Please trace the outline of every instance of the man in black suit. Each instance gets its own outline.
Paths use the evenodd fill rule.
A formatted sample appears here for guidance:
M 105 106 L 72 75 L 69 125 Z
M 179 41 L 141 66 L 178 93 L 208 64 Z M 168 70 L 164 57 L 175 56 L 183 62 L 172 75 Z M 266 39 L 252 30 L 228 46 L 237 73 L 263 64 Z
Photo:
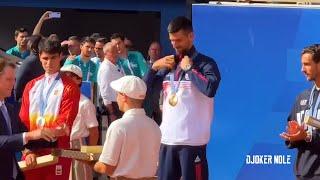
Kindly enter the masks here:
M 54 132 L 49 129 L 41 129 L 29 132 L 25 132 L 28 130 L 26 128 L 20 120 L 17 112 L 14 112 L 14 109 L 11 105 L 4 102 L 5 98 L 10 96 L 15 82 L 15 71 L 16 65 L 12 62 L 5 59 L 0 58 L 0 161 L 0 180 L 17 180 L 24 179 L 21 170 L 20 170 L 15 156 L 15 152 L 22 151 L 29 140 L 34 140 L 43 139 L 47 141 L 52 141 L 55 137 Z M 33 166 L 31 159 L 26 160 L 27 166 Z

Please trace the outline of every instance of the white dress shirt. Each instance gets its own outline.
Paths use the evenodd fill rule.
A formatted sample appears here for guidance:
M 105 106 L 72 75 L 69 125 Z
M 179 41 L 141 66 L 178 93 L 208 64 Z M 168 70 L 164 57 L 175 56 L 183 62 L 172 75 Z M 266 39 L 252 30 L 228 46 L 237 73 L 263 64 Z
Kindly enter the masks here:
M 119 68 L 114 64 L 109 61 L 110 60 L 105 59 L 101 64 L 99 69 L 98 71 L 97 80 L 99 87 L 100 93 L 103 100 L 104 105 L 107 105 L 113 103 L 111 102 L 116 102 L 116 95 L 117 95 L 116 91 L 111 88 L 109 83 L 122 77 L 123 77 L 123 74 L 121 73 Z

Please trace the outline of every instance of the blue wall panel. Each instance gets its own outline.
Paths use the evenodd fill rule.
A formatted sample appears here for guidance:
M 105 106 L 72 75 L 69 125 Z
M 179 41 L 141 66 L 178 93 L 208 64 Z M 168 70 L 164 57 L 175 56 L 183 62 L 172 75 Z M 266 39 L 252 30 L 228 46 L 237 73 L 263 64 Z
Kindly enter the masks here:
M 208 155 L 210 170 L 210 179 L 221 180 L 237 179 L 242 180 L 268 179 L 279 180 L 294 178 L 293 169 L 295 158 L 295 150 L 288 150 L 278 135 L 285 129 L 286 119 L 295 99 L 296 95 L 304 89 L 310 86 L 301 72 L 300 59 L 300 53 L 302 48 L 310 44 L 320 42 L 319 28 L 320 9 L 303 8 L 242 6 L 242 7 L 218 5 L 193 5 L 193 21 L 196 39 L 196 46 L 199 51 L 212 57 L 217 61 L 222 75 L 222 81 L 215 100 L 215 115 L 212 127 L 211 141 L 208 146 Z M 291 156 L 290 164 L 278 164 L 258 165 L 246 164 L 246 155 L 278 155 Z

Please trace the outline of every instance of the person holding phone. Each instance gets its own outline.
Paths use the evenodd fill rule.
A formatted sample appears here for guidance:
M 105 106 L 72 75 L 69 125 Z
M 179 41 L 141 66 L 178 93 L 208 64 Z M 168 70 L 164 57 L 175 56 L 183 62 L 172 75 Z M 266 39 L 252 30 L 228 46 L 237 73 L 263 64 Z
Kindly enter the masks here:
M 43 23 L 47 20 L 54 18 L 61 18 L 61 13 L 59 12 L 46 11 L 41 17 L 35 27 L 33 31 L 32 35 L 41 35 L 41 30 Z

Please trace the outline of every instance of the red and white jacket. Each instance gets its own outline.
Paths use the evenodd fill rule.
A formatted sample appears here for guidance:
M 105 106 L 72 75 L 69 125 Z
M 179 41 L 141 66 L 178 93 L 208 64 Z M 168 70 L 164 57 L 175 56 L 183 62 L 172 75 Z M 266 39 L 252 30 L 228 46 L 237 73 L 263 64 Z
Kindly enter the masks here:
M 44 112 L 45 123 L 43 127 L 50 128 L 55 128 L 64 124 L 65 124 L 71 129 L 73 122 L 75 119 L 78 112 L 79 101 L 80 97 L 80 88 L 69 78 L 61 74 L 60 77 L 50 93 L 47 97 L 47 105 Z M 41 83 L 47 83 L 47 77 L 43 75 L 30 81 L 26 86 L 23 93 L 22 102 L 20 112 L 20 117 L 23 123 L 25 124 L 29 131 L 39 128 L 37 124 L 37 120 L 40 115 L 40 111 L 39 98 L 42 95 L 46 88 L 41 88 Z M 70 138 L 68 134 L 68 136 L 63 136 L 58 138 L 58 148 L 69 148 L 69 142 Z M 56 77 L 58 73 L 52 76 Z

